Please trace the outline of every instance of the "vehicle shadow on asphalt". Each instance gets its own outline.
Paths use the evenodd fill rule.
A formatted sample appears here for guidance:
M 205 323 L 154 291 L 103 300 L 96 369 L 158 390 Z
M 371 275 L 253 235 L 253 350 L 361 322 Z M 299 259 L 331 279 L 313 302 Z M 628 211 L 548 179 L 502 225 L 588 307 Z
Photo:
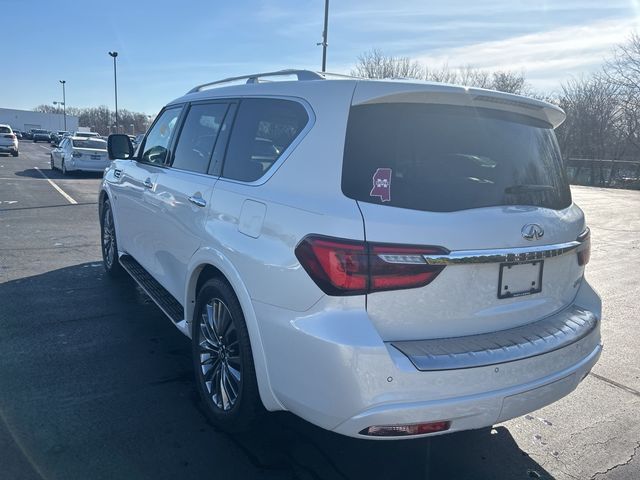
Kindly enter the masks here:
M 102 172 L 85 172 L 81 171 L 75 172 L 68 172 L 66 176 L 59 170 L 52 170 L 49 168 L 45 168 L 38 170 L 34 168 L 30 168 L 19 172 L 15 172 L 15 175 L 21 177 L 43 179 L 42 172 L 50 179 L 55 179 L 94 180 L 103 176 Z
M 99 261 L 82 264 L 0 284 L 0 414 L 14 442 L 44 478 L 160 478 L 360 479 L 475 479 L 552 478 L 550 474 L 520 449 L 505 427 L 405 441 L 368 441 L 341 436 L 314 426 L 285 411 L 267 415 L 253 432 L 228 435 L 208 423 L 193 381 L 189 340 L 182 336 L 137 286 L 130 279 L 115 281 L 105 274 Z M 11 461 L 0 453 L 0 464 Z M 0 444 L 7 444 L 7 438 L 0 438 Z

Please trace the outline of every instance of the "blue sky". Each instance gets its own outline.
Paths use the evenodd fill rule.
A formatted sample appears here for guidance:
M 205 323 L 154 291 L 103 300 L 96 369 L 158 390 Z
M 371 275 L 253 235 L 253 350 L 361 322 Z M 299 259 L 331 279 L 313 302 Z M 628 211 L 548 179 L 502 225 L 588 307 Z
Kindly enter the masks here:
M 119 107 L 154 114 L 162 105 L 200 83 L 229 76 L 290 67 L 320 69 L 321 48 L 315 45 L 321 40 L 324 0 L 225 1 L 203 0 L 81 2 L 68 0 L 0 0 L 3 40 L 11 49 L 2 48 L 2 66 L 0 70 L 0 107 L 27 109 L 62 98 L 60 79 L 67 80 L 67 105 L 74 106 L 113 105 L 113 72 L 108 50 L 118 50 Z M 447 64 L 451 67 L 470 65 L 482 68 L 521 70 L 536 89 L 553 91 L 568 77 L 597 69 L 614 44 L 624 41 L 639 24 L 640 0 L 494 0 L 480 1 L 442 0 L 436 1 L 330 0 L 328 71 L 348 73 L 360 53 L 375 47 L 389 54 L 409 56 L 435 67 Z

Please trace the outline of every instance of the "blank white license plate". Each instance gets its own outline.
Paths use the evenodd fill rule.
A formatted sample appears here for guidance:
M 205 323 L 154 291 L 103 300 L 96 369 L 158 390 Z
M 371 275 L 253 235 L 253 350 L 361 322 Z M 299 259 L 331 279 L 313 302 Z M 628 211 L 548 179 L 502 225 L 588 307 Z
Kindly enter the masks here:
M 538 261 L 515 263 L 505 263 L 500 265 L 499 280 L 498 298 L 508 298 L 533 294 L 541 292 L 542 287 L 543 261 Z

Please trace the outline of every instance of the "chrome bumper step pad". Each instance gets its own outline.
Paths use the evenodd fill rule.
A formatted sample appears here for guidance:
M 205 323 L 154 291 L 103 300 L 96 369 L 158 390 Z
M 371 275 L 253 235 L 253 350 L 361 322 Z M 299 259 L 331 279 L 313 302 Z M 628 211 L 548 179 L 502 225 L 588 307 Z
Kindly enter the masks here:
M 539 321 L 502 331 L 461 337 L 407 341 L 395 341 L 390 344 L 407 356 L 417 369 L 423 371 L 437 371 L 479 367 L 520 360 L 544 354 L 563 348 L 584 338 L 596 328 L 599 320 L 594 313 L 573 305 L 567 309 Z

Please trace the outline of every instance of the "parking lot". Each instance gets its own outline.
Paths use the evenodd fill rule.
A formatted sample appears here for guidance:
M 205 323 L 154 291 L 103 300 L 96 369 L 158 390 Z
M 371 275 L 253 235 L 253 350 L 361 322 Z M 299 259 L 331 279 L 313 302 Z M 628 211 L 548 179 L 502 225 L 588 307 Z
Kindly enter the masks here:
M 198 478 L 335 479 L 357 478 L 450 479 L 636 479 L 640 478 L 640 327 L 640 192 L 574 186 L 573 198 L 585 211 L 592 233 L 593 251 L 587 274 L 604 301 L 603 339 L 605 347 L 600 362 L 575 392 L 553 405 L 485 431 L 461 433 L 429 439 L 389 442 L 362 441 L 329 433 L 283 412 L 267 417 L 258 430 L 240 435 L 227 435 L 208 425 L 193 383 L 188 340 L 179 333 L 149 299 L 130 281 L 114 283 L 102 271 L 97 213 L 98 174 L 77 174 L 66 177 L 49 169 L 49 146 L 23 141 L 19 158 L 0 156 L 0 479 Z

